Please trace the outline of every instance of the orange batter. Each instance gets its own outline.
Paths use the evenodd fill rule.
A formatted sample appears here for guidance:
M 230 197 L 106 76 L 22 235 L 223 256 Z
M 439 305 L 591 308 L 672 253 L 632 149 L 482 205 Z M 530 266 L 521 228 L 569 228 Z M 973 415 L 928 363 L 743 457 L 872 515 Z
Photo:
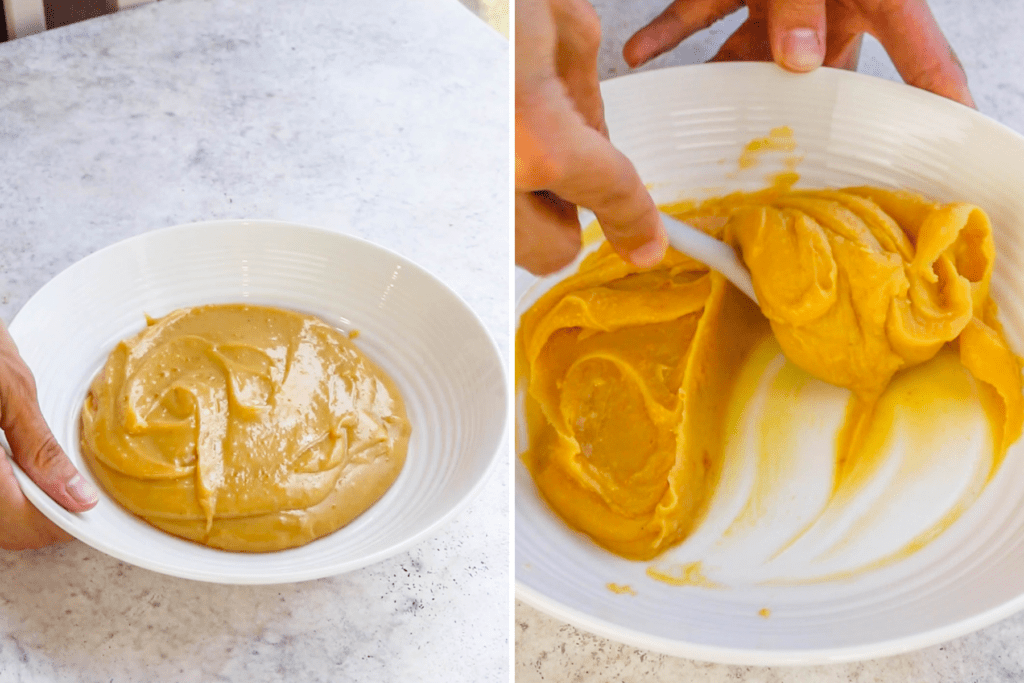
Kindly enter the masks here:
M 82 453 L 102 487 L 127 509 L 160 529 L 191 540 L 226 550 L 260 552 L 299 546 L 339 529 L 376 502 L 396 479 L 404 463 L 410 428 L 402 400 L 392 381 L 357 349 L 346 335 L 314 317 L 274 308 L 243 305 L 219 305 L 178 310 L 149 324 L 140 334 L 117 345 L 91 387 L 82 412 Z
M 868 188 L 810 191 L 777 187 L 669 208 L 670 212 L 735 245 L 750 268 L 761 311 L 716 273 L 672 250 L 659 267 L 642 273 L 622 260 L 605 244 L 584 260 L 578 272 L 556 285 L 522 316 L 517 342 L 520 381 L 525 384 L 529 447 L 522 456 L 542 495 L 561 517 L 611 551 L 632 559 L 648 559 L 685 538 L 699 520 L 713 490 L 722 457 L 724 408 L 745 355 L 770 329 L 791 361 L 819 378 L 850 389 L 855 395 L 839 440 L 838 459 L 854 458 L 875 404 L 895 372 L 931 359 L 946 343 L 954 345 L 964 366 L 988 387 L 999 414 L 994 427 L 1000 454 L 1019 437 L 1024 419 L 1020 361 L 1006 343 L 988 292 L 994 256 L 990 222 L 981 208 L 963 203 L 940 205 L 913 194 Z

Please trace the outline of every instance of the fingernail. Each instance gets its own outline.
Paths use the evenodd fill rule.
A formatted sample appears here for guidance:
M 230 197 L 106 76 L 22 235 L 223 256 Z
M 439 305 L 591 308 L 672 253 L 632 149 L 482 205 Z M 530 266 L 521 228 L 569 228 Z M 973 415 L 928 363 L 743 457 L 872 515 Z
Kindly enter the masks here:
M 651 268 L 658 265 L 664 258 L 667 247 L 667 242 L 663 238 L 652 240 L 629 253 L 629 261 L 634 265 L 641 268 Z
M 814 30 L 806 28 L 791 29 L 784 37 L 783 46 L 784 55 L 783 60 L 786 67 L 795 71 L 810 71 L 822 65 L 824 55 L 817 34 Z
M 98 492 L 94 486 L 84 479 L 81 475 L 76 473 L 66 484 L 67 490 L 74 500 L 81 504 L 87 504 L 95 502 L 99 496 Z

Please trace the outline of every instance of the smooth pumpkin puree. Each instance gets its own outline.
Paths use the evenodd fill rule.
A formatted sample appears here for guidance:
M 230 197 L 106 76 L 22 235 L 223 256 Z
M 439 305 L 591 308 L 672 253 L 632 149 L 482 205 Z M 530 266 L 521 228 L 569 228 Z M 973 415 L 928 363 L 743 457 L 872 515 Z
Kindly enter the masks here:
M 989 219 L 979 207 L 965 203 L 937 204 L 911 193 L 861 187 L 838 190 L 798 190 L 777 186 L 762 191 L 667 207 L 669 212 L 736 246 L 750 270 L 761 311 L 718 274 L 672 249 L 660 266 L 643 273 L 620 259 L 606 243 L 584 259 L 577 273 L 556 284 L 523 314 L 517 336 L 518 380 L 525 390 L 529 444 L 522 457 L 544 499 L 565 521 L 611 551 L 630 559 L 649 559 L 684 539 L 699 521 L 714 489 L 723 453 L 724 411 L 747 353 L 772 332 L 789 360 L 815 377 L 850 390 L 853 395 L 837 440 L 837 486 L 852 467 L 872 422 L 874 407 L 896 372 L 926 362 L 948 344 L 990 395 L 997 460 L 1020 435 L 1024 418 L 1020 361 L 1006 342 L 988 291 L 995 254 Z
M 346 335 L 315 317 L 278 309 L 245 305 L 219 305 L 182 309 L 150 323 L 141 333 L 118 344 L 91 386 L 82 411 L 81 445 L 84 457 L 102 487 L 123 506 L 156 527 L 189 540 L 232 551 L 264 552 L 299 546 L 339 529 L 375 503 L 396 479 L 404 463 L 410 428 L 403 402 L 393 382 L 355 347 Z

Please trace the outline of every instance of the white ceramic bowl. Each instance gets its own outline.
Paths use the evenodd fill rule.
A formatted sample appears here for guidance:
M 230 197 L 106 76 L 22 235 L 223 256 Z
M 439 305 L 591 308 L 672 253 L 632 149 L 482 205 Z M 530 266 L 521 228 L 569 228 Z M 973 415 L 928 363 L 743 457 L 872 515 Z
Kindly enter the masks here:
M 756 579 L 778 526 L 795 521 L 807 490 L 822 490 L 822 470 L 801 454 L 784 454 L 785 477 L 776 478 L 766 522 L 720 557 L 717 572 L 734 577 L 719 589 L 667 585 L 644 574 L 650 563 L 629 562 L 609 554 L 566 528 L 542 502 L 521 462 L 516 461 L 516 594 L 529 604 L 594 633 L 640 647 L 702 660 L 743 664 L 811 664 L 878 657 L 935 644 L 984 626 L 1024 608 L 1024 475 L 1024 449 L 1018 441 L 995 476 L 961 518 L 921 550 L 886 566 L 837 578 L 773 583 Z M 837 187 L 862 184 L 911 189 L 943 201 L 963 200 L 981 205 L 992 217 L 998 254 L 992 290 L 1012 345 L 1020 352 L 1024 345 L 1024 137 L 970 109 L 917 89 L 854 73 L 825 69 L 799 77 L 771 65 L 736 63 L 669 68 L 611 80 L 602 84 L 611 139 L 632 159 L 658 203 L 764 187 L 766 175 L 784 169 L 780 160 L 742 171 L 737 162 L 745 144 L 779 126 L 791 126 L 797 143 L 799 187 Z M 899 469 L 888 472 L 892 502 L 880 495 L 855 523 L 875 526 L 858 540 L 857 557 L 883 556 L 887 548 L 966 495 L 970 476 L 955 469 L 976 455 L 966 453 L 959 461 L 955 445 L 939 455 L 908 453 L 932 469 L 911 487 Z M 539 281 L 517 272 L 517 315 L 554 281 L 577 267 L 573 263 L 563 273 Z M 805 411 L 826 413 L 835 407 L 837 398 L 824 391 L 803 397 Z M 662 568 L 685 561 L 690 548 L 670 550 L 660 561 Z M 720 534 L 699 541 L 716 552 L 729 545 Z M 615 594 L 607 584 L 629 584 L 637 595 Z M 520 448 L 527 437 L 517 419 L 517 438 Z M 800 450 L 819 436 L 796 440 Z M 828 462 L 831 447 L 828 441 L 820 451 Z M 810 569 L 792 563 L 788 570 Z
M 219 551 L 173 537 L 142 522 L 104 495 L 95 509 L 78 515 L 65 512 L 18 470 L 19 481 L 32 503 L 64 530 L 88 544 L 121 560 L 165 574 L 211 582 L 249 584 L 292 582 L 338 574 L 382 560 L 433 534 L 474 496 L 499 458 L 507 420 L 507 384 L 501 354 L 480 321 L 461 299 L 436 278 L 403 257 L 359 239 L 332 232 L 280 222 L 238 220 L 191 224 L 150 232 L 107 247 L 74 264 L 40 289 L 19 312 L 9 329 L 36 378 L 42 411 L 60 443 L 85 476 L 91 478 L 79 452 L 79 415 L 89 384 L 116 343 L 144 328 L 146 314 L 158 317 L 185 305 L 239 302 L 272 305 L 314 314 L 343 330 L 359 330 L 357 345 L 395 380 L 405 399 L 413 430 L 405 466 L 396 482 L 380 501 L 343 529 L 303 547 L 267 554 L 244 554 Z

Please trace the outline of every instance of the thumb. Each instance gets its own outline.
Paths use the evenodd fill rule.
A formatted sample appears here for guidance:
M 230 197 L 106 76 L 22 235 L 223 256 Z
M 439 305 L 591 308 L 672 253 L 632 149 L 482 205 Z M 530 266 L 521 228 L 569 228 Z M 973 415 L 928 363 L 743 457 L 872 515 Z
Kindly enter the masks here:
M 12 457 L 33 481 L 56 502 L 71 512 L 81 512 L 93 507 L 98 500 L 98 492 L 75 468 L 58 443 L 47 425 L 38 405 L 35 383 L 31 373 L 18 354 L 8 334 L 3 330 L 4 339 L 0 340 L 0 353 L 3 357 L 0 367 L 0 424 L 10 445 Z
M 811 71 L 822 65 L 825 55 L 826 20 L 825 0 L 769 0 L 767 23 L 773 58 L 779 65 L 791 71 L 800 72 Z
M 93 508 L 98 500 L 98 492 L 76 469 L 64 452 L 47 426 L 34 399 L 29 409 L 14 412 L 21 413 L 10 425 L 4 419 L 4 429 L 11 447 L 12 457 L 33 481 L 50 497 L 70 512 L 81 512 Z

